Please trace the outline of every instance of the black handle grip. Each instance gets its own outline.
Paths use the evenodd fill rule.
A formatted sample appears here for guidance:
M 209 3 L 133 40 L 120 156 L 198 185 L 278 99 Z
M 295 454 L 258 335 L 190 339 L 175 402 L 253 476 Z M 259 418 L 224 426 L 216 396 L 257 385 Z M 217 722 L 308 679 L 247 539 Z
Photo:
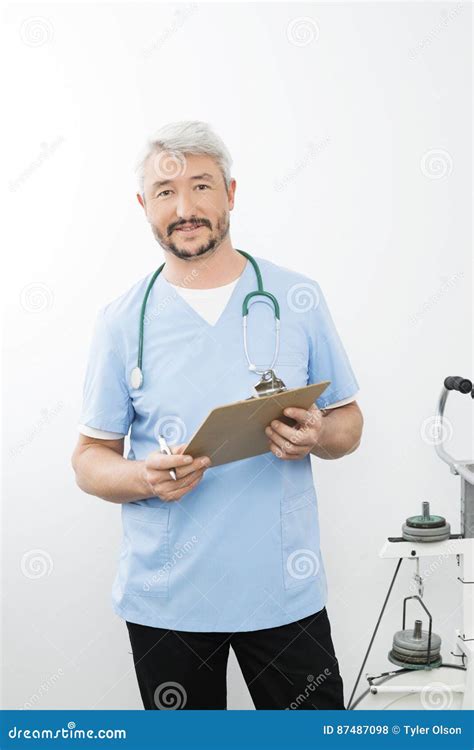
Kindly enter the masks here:
M 447 390 L 456 390 L 460 392 L 465 394 L 470 392 L 473 388 L 472 382 L 468 379 L 457 376 L 447 376 L 444 381 L 444 385 Z

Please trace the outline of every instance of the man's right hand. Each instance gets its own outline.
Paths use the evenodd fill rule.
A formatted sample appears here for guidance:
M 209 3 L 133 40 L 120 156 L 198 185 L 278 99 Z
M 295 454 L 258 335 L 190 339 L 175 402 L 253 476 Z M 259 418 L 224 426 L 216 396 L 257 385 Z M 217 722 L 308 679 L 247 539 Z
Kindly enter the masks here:
M 172 455 L 166 455 L 157 450 L 148 455 L 143 464 L 143 478 L 146 484 L 150 489 L 150 494 L 156 496 L 165 501 L 173 501 L 178 500 L 197 486 L 207 468 L 211 465 L 210 457 L 202 456 L 194 459 L 190 456 L 183 454 L 185 443 L 171 447 Z M 176 471 L 177 480 L 173 480 L 169 473 L 172 468 Z

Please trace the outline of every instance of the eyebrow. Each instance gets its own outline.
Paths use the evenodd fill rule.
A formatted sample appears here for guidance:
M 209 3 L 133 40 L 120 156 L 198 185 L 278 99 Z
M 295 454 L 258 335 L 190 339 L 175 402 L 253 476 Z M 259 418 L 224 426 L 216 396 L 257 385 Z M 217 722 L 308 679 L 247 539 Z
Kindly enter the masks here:
M 199 175 L 194 175 L 189 178 L 191 180 L 195 180 L 206 179 L 211 182 L 214 182 L 214 177 L 209 173 L 203 173 Z M 152 189 L 154 189 L 173 183 L 174 180 L 168 179 L 161 181 L 157 181 L 152 184 Z

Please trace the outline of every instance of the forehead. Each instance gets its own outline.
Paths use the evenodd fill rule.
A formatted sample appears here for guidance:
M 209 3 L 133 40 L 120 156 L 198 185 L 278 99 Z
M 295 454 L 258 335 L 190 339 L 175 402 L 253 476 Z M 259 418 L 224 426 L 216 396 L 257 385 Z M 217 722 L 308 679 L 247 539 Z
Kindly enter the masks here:
M 144 170 L 145 184 L 150 185 L 156 182 L 172 180 L 176 182 L 189 180 L 194 175 L 198 175 L 206 173 L 213 177 L 216 182 L 219 180 L 220 172 L 219 168 L 215 160 L 208 155 L 187 153 L 176 151 L 158 151 L 149 155 L 146 161 Z

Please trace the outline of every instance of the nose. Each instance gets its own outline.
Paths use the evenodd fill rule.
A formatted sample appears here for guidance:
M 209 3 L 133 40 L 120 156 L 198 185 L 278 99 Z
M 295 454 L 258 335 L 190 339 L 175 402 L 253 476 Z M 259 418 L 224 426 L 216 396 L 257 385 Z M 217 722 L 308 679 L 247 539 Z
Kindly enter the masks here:
M 195 214 L 196 208 L 196 198 L 192 194 L 187 191 L 179 193 L 176 204 L 176 212 L 177 218 L 186 221 L 190 221 Z

